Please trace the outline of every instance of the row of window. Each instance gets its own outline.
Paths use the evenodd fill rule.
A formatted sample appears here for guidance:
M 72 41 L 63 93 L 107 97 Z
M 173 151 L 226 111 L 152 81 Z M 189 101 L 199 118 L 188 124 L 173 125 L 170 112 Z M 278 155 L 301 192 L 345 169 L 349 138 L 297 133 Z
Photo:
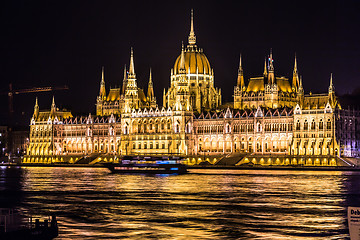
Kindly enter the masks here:
M 314 119 L 309 123 L 306 119 L 304 122 L 302 126 L 304 127 L 301 129 L 301 125 L 300 120 L 297 120 L 296 124 L 296 128 L 294 129 L 299 130 L 324 130 L 324 127 L 326 127 L 326 130 L 331 130 L 332 128 L 332 123 L 330 119 L 327 120 L 326 125 L 327 126 L 324 126 L 325 124 L 321 118 L 317 124 Z

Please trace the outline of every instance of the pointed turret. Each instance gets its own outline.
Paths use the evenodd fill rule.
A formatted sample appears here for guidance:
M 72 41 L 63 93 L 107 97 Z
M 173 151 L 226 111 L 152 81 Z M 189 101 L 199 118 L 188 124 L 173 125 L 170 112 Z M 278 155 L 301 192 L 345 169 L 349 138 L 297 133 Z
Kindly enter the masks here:
M 297 92 L 298 90 L 299 84 L 299 80 L 297 67 L 297 63 L 296 54 L 295 55 L 295 60 L 294 65 L 293 76 L 292 87 L 293 91 Z
M 333 83 L 333 74 L 331 73 L 330 81 L 329 90 L 329 94 L 336 92 L 335 91 L 335 89 Z
M 274 68 L 273 64 L 272 49 L 270 50 L 269 63 L 269 67 L 268 82 L 269 84 L 273 84 L 275 83 Z
M 304 91 L 302 83 L 302 77 L 300 77 L 299 80 L 299 86 L 297 94 L 299 103 L 300 103 L 300 107 L 303 107 L 304 99 Z
M 182 42 L 182 49 L 180 59 L 180 67 L 179 69 L 180 73 L 186 73 L 185 61 L 184 46 Z
M 104 82 L 104 67 L 102 67 L 102 71 L 101 80 L 100 87 L 99 96 L 101 100 L 104 100 L 106 97 L 105 80 Z
M 36 102 L 35 103 L 33 117 L 36 119 L 37 118 L 39 113 L 38 99 L 36 96 Z
M 265 58 L 264 66 L 264 70 L 263 74 L 265 78 L 266 78 L 268 74 L 267 69 L 267 59 Z
M 136 110 L 139 106 L 138 89 L 137 85 L 136 76 L 134 68 L 134 63 L 133 50 L 131 47 L 131 52 L 130 63 L 129 72 L 127 76 L 125 91 L 124 95 L 125 101 L 125 108 L 123 109 L 130 109 L 135 108 Z
M 303 77 L 300 77 L 299 84 L 299 92 L 303 92 L 302 78 Z
M 131 56 L 130 60 L 129 73 L 129 78 L 136 78 L 134 67 L 134 63 L 133 52 L 133 48 L 131 48 Z
M 56 111 L 56 106 L 54 96 L 53 96 L 51 108 L 50 115 L 53 116 L 54 116 L 54 115 Z
M 241 91 L 243 91 L 245 87 L 243 72 L 242 65 L 242 60 L 241 55 L 240 53 L 239 67 L 238 72 L 237 87 L 239 87 Z
M 190 33 L 188 39 L 189 45 L 195 45 L 196 43 L 196 37 L 194 31 L 193 16 L 193 8 L 191 11 L 191 26 Z
M 333 76 L 331 72 L 330 82 L 328 95 L 329 97 L 329 101 L 332 108 L 336 108 L 334 107 L 338 104 L 335 102 L 337 102 L 335 94 L 335 89 L 333 83 Z
M 150 67 L 150 73 L 148 87 L 148 91 L 147 96 L 149 101 L 152 101 L 154 98 L 153 81 L 152 83 L 152 72 Z
M 127 83 L 127 77 L 126 68 L 126 64 L 124 67 L 123 85 L 122 88 L 122 93 L 124 96 L 125 92 Z

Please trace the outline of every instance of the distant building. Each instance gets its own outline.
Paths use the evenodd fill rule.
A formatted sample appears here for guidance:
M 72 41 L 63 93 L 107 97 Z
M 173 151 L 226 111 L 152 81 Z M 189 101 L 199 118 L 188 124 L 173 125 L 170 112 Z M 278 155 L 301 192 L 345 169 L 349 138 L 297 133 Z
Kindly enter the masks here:
M 5 155 L 7 151 L 8 143 L 7 145 L 8 139 L 8 126 L 0 126 L 0 157 Z
M 100 90 L 96 102 L 96 116 L 73 117 L 71 112 L 57 110 L 54 99 L 50 111 L 40 111 L 37 100 L 30 126 L 30 141 L 25 162 L 75 161 L 86 155 L 111 159 L 120 155 L 166 155 L 170 154 L 187 155 L 192 163 L 199 161 L 199 157 L 212 159 L 219 158 L 225 154 L 238 154 L 253 157 L 245 158 L 242 163 L 268 164 L 337 165 L 340 157 L 359 157 L 360 115 L 358 111 L 342 109 L 335 92 L 332 75 L 330 78 L 328 92 L 323 94 L 305 94 L 295 58 L 293 74 L 291 79 L 276 75 L 272 51 L 265 61 L 263 74 L 258 77 L 251 77 L 248 82 L 244 79 L 241 56 L 234 94 L 234 102 L 222 104 L 221 90 L 215 87 L 214 72 L 202 49 L 197 47 L 192 16 L 191 28 L 187 47 L 182 46 L 181 52 L 171 70 L 170 87 L 163 92 L 163 106 L 159 106 L 154 93 L 154 81 L 150 70 L 147 93 L 138 87 L 135 70 L 133 49 L 131 49 L 129 70 L 124 69 L 123 87 L 106 89 L 103 69 L 100 85 Z

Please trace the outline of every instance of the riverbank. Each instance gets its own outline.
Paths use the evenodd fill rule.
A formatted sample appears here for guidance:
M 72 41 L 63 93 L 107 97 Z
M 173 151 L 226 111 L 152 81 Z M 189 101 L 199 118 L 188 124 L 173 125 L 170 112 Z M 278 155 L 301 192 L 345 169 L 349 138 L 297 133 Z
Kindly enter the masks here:
M 360 171 L 359 167 L 332 166 L 273 166 L 251 165 L 247 165 L 242 165 L 231 166 L 227 165 L 189 165 L 187 169 L 211 169 L 213 170 L 218 169 L 241 170 L 283 170 L 290 171 L 288 170 L 301 171 Z M 95 164 L 74 164 L 62 163 L 52 164 L 32 163 L 30 164 L 24 163 L 20 164 L 0 164 L 0 166 L 17 167 L 54 167 L 77 168 L 106 168 L 102 163 Z

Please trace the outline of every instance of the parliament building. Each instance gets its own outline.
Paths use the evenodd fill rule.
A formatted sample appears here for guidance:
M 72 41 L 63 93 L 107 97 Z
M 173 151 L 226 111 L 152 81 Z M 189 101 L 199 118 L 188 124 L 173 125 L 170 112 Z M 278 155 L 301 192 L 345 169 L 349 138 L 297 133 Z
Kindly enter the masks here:
M 203 50 L 197 46 L 192 14 L 187 46 L 183 45 L 171 71 L 169 88 L 163 90 L 162 103 L 154 96 L 154 82 L 150 69 L 147 90 L 138 88 L 133 48 L 131 49 L 129 69 L 124 68 L 124 76 L 119 88 L 106 88 L 103 68 L 100 84 L 99 94 L 96 99 L 96 113 L 85 116 L 73 116 L 71 112 L 57 109 L 54 98 L 50 110 L 40 111 L 37 98 L 30 124 L 30 143 L 23 161 L 27 163 L 52 163 L 57 162 L 80 163 L 94 163 L 100 161 L 114 161 L 122 155 L 177 155 L 186 156 L 189 165 L 204 162 L 215 164 L 227 159 L 234 164 L 291 165 L 331 166 L 349 164 L 348 158 L 359 157 L 360 133 L 360 111 L 343 109 L 335 93 L 333 77 L 329 76 L 328 92 L 321 94 L 306 94 L 299 76 L 297 62 L 295 57 L 292 78 L 277 75 L 274 67 L 272 51 L 265 60 L 263 74 L 244 80 L 241 56 L 238 71 L 238 75 L 234 82 L 233 103 L 223 103 L 221 90 L 215 86 L 214 71 Z

